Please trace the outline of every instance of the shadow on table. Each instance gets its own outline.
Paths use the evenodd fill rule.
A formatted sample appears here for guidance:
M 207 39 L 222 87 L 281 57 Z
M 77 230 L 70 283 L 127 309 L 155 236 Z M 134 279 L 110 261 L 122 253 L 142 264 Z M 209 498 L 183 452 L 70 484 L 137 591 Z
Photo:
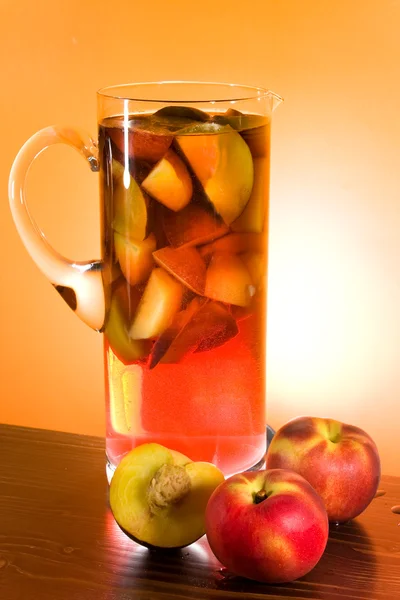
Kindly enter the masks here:
M 315 569 L 303 578 L 292 583 L 273 586 L 255 582 L 230 574 L 219 562 L 212 553 L 205 537 L 189 547 L 174 551 L 153 551 L 136 544 L 124 535 L 115 523 L 109 523 L 112 530 L 113 544 L 119 547 L 118 555 L 114 557 L 113 571 L 115 578 L 114 584 L 118 587 L 144 590 L 155 593 L 159 591 L 175 593 L 180 589 L 180 597 L 196 599 L 207 598 L 207 590 L 225 591 L 224 598 L 255 594 L 278 597 L 311 599 L 338 600 L 340 596 L 353 595 L 360 599 L 370 599 L 374 587 L 373 583 L 376 569 L 374 548 L 363 526 L 356 521 L 336 527 L 332 526 L 326 551 Z

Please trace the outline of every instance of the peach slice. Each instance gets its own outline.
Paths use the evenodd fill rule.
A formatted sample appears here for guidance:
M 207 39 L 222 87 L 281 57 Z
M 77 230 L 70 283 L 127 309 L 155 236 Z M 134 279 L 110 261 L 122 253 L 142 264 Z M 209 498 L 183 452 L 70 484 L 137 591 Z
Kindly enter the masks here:
M 246 206 L 241 214 L 231 225 L 231 229 L 236 232 L 249 232 L 260 233 L 266 228 L 266 219 L 268 212 L 268 201 L 269 191 L 268 187 L 269 183 L 268 179 L 269 175 L 268 171 L 269 167 L 265 159 L 261 158 L 254 158 L 254 184 L 250 198 Z
M 142 187 L 147 193 L 166 206 L 171 210 L 178 211 L 185 207 L 191 200 L 193 189 L 192 181 L 189 173 L 185 165 L 175 152 L 169 149 L 162 159 L 152 170 L 142 183 Z
M 153 163 L 157 162 L 165 155 L 173 140 L 173 136 L 169 135 L 163 135 L 146 129 L 147 120 L 137 121 L 137 123 L 133 120 L 129 121 L 127 131 L 122 127 L 117 127 L 109 129 L 110 138 L 122 155 L 125 156 L 125 136 L 128 135 L 127 149 L 129 156 L 132 160 L 141 160 Z M 151 127 L 150 121 L 147 127 Z
M 263 235 L 254 233 L 233 233 L 218 239 L 211 243 L 202 246 L 198 249 L 200 254 L 204 259 L 208 259 L 213 253 L 222 251 L 223 252 L 227 252 L 235 254 L 239 254 L 248 251 L 263 251 L 264 241 Z
M 228 226 L 241 214 L 249 199 L 253 185 L 253 162 L 249 148 L 239 133 L 228 127 L 228 131 L 219 134 L 193 135 L 176 135 L 176 140 L 180 148 L 203 187 L 205 193 L 217 212 Z
M 163 218 L 164 228 L 165 234 L 170 244 L 175 247 L 185 245 L 189 246 L 203 244 L 216 239 L 228 232 L 228 227 L 224 224 L 219 216 L 212 213 L 204 207 L 198 204 L 189 204 L 187 207 L 177 213 L 170 211 L 165 211 Z
M 225 306 L 217 302 L 209 301 L 196 316 L 199 320 L 202 326 L 202 338 L 195 351 L 195 353 L 211 350 L 221 346 L 238 334 L 238 328 L 234 319 Z
M 153 253 L 153 257 L 156 263 L 161 266 L 192 291 L 199 295 L 203 295 L 204 291 L 206 276 L 206 266 L 204 261 L 196 249 L 192 247 L 178 248 L 172 248 L 167 246 Z
M 205 290 L 204 295 L 212 299 L 226 303 L 244 307 L 249 305 L 255 290 L 249 273 L 243 262 L 239 256 L 225 252 L 218 252 L 213 255 L 209 266 L 207 270 Z
M 171 326 L 159 338 L 153 348 L 150 363 L 150 368 L 154 368 L 158 363 L 177 363 L 190 353 L 211 350 L 224 344 L 239 332 L 235 321 L 228 311 L 223 305 L 204 298 L 195 298 L 186 309 L 177 314 Z
M 193 462 L 182 454 L 154 443 L 147 443 L 136 447 L 123 458 L 116 470 L 110 485 L 110 506 L 116 521 L 123 531 L 137 542 L 145 546 L 164 548 L 179 548 L 189 545 L 205 534 L 205 508 L 212 493 L 224 480 L 224 475 L 219 469 L 210 463 L 202 462 Z
M 113 226 L 114 230 L 125 237 L 130 237 L 141 242 L 146 237 L 147 215 L 147 204 L 145 196 L 139 186 L 127 170 L 117 161 L 113 159 L 112 163 L 113 183 L 113 207 L 114 211 Z
M 160 268 L 155 268 L 151 274 L 131 325 L 129 333 L 130 337 L 135 340 L 139 340 L 153 338 L 161 334 L 170 324 L 180 307 L 183 293 L 183 286 L 165 271 Z
M 117 232 L 114 232 L 114 240 L 115 250 L 123 275 L 132 287 L 133 286 L 143 282 L 148 278 L 154 265 L 152 253 L 156 250 L 156 240 L 153 233 L 148 236 L 144 241 L 138 242 L 129 238 L 126 238 Z
M 247 269 L 250 275 L 252 282 L 255 287 L 259 287 L 263 277 L 266 272 L 266 262 L 263 254 L 259 253 L 251 252 L 247 252 L 240 255 L 240 257 Z
M 126 281 L 123 278 L 114 284 L 106 326 L 104 332 L 108 340 L 110 347 L 119 360 L 125 364 L 129 364 L 143 358 L 149 354 L 151 347 L 149 343 L 145 340 L 134 340 L 129 336 L 128 331 L 129 323 L 131 315 L 139 304 L 140 296 L 137 290 L 129 287 Z
M 184 356 L 197 347 L 199 340 L 198 331 L 194 331 L 192 327 L 188 327 L 193 317 L 208 300 L 204 298 L 195 297 L 188 305 L 186 309 L 177 313 L 171 325 L 163 332 L 154 345 L 149 366 L 152 370 L 159 362 L 166 363 L 178 363 Z

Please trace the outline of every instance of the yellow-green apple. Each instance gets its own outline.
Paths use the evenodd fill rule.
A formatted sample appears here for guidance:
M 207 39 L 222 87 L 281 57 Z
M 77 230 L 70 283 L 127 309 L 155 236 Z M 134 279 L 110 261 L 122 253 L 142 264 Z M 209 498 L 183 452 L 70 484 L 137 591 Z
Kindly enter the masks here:
M 140 298 L 139 292 L 134 288 L 130 287 L 123 277 L 122 277 L 113 284 L 109 311 L 105 329 L 105 334 L 114 353 L 124 364 L 129 364 L 145 357 L 150 353 L 151 345 L 147 340 L 134 340 L 130 337 L 128 332 L 131 316 L 134 312 L 139 304 Z
M 268 199 L 269 191 L 268 187 L 269 183 L 268 177 L 269 173 L 268 165 L 265 158 L 253 158 L 254 168 L 254 183 L 251 195 L 243 211 L 231 225 L 232 230 L 238 232 L 251 232 L 260 233 L 266 228 L 268 213 Z
M 328 537 L 328 518 L 321 498 L 305 479 L 292 471 L 281 469 L 274 469 L 263 471 L 242 473 L 230 477 L 213 492 L 206 508 L 206 530 L 208 541 L 213 552 L 221 563 L 234 574 L 261 582 L 274 583 L 290 582 L 306 574 L 317 564 L 325 549 Z
M 147 217 L 147 199 L 139 186 L 129 172 L 117 160 L 112 160 L 113 184 L 113 229 L 124 237 L 129 237 L 138 241 L 142 241 L 146 237 Z
M 131 286 L 141 283 L 147 279 L 151 272 L 154 265 L 152 253 L 156 248 L 156 238 L 152 232 L 144 241 L 136 241 L 130 238 L 127 238 L 115 231 L 114 236 L 115 251 L 119 262 L 120 267 L 126 279 Z
M 215 135 L 210 134 L 200 135 L 177 135 L 175 139 L 181 151 L 187 160 L 201 184 L 208 198 L 225 223 L 229 225 L 241 214 L 249 199 L 253 185 L 254 170 L 252 157 L 248 146 L 239 133 L 228 126 L 228 131 Z
M 268 468 L 279 468 L 292 469 L 307 479 L 323 499 L 330 522 L 341 522 L 349 520 L 359 515 L 368 505 L 375 495 L 380 479 L 380 460 L 377 448 L 371 437 L 361 429 L 332 419 L 305 417 L 299 417 L 288 422 L 277 431 L 268 449 L 266 464 Z
M 159 335 L 169 326 L 180 307 L 183 294 L 183 285 L 161 268 L 154 268 L 147 283 L 129 330 L 129 336 L 135 340 L 140 340 L 153 338 Z
M 176 153 L 169 149 L 164 156 L 154 167 L 141 184 L 145 191 L 157 200 L 172 210 L 179 211 L 185 207 L 190 202 L 193 191 L 192 180 L 186 166 Z

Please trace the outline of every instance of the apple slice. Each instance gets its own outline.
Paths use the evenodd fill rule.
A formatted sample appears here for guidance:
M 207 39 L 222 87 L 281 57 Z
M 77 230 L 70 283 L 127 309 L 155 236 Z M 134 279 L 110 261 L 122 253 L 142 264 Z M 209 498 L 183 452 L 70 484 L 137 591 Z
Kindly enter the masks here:
M 213 214 L 202 205 L 191 203 L 185 208 L 177 213 L 170 211 L 165 211 L 163 217 L 164 231 L 169 243 L 173 246 L 177 247 L 185 245 L 190 246 L 194 246 L 214 240 L 227 233 L 229 229 L 222 221 L 218 215 Z
M 186 106 L 180 106 L 174 105 L 164 107 L 155 112 L 153 116 L 158 118 L 163 117 L 167 118 L 167 122 L 177 120 L 179 126 L 180 125 L 179 121 L 182 120 L 185 122 L 189 122 L 196 121 L 205 122 L 209 120 L 209 115 L 199 109 Z
M 203 295 L 204 291 L 206 275 L 206 266 L 204 261 L 194 247 L 176 248 L 172 248 L 167 246 L 153 253 L 153 257 L 156 263 L 171 274 L 188 288 L 197 294 Z
M 140 300 L 139 292 L 134 288 L 129 287 L 125 280 L 122 277 L 113 287 L 112 294 L 108 316 L 104 333 L 113 352 L 122 363 L 129 364 L 143 358 L 149 354 L 151 347 L 147 340 L 135 340 L 130 337 L 128 333 L 128 329 L 131 316 L 138 305 Z
M 111 425 L 115 433 L 127 436 L 143 435 L 145 433 L 143 429 L 141 419 L 142 395 L 143 365 L 137 364 L 124 365 L 114 354 L 110 347 L 107 353 L 108 369 L 108 386 L 109 409 Z
M 266 273 L 266 261 L 263 254 L 254 252 L 247 252 L 240 255 L 240 257 L 247 269 L 249 273 L 252 280 L 253 285 L 257 288 L 259 287 L 262 281 L 263 277 Z
M 121 127 L 114 127 L 107 130 L 111 140 L 115 145 L 122 156 L 125 156 L 125 149 L 127 146 L 128 155 L 131 160 L 147 161 L 151 163 L 157 162 L 165 155 L 173 140 L 173 136 L 154 131 L 151 131 L 151 122 L 148 116 L 141 119 L 133 119 L 128 121 L 127 128 Z M 127 144 L 125 145 L 127 135 Z
M 211 243 L 201 246 L 198 250 L 200 254 L 204 259 L 208 259 L 214 252 L 228 252 L 234 254 L 239 254 L 248 251 L 262 251 L 264 246 L 264 236 L 256 233 L 232 233 L 216 240 Z
M 130 337 L 135 340 L 139 340 L 153 338 L 161 334 L 170 324 L 180 307 L 183 293 L 183 286 L 166 272 L 160 268 L 155 268 L 151 274 L 139 304 L 129 332 Z
M 217 212 L 228 226 L 241 214 L 249 199 L 253 185 L 253 162 L 249 148 L 239 133 L 227 126 L 227 131 L 219 134 L 177 135 L 175 139 L 195 174 L 201 183 L 205 193 Z
M 260 233 L 265 229 L 267 224 L 269 189 L 269 166 L 264 158 L 254 158 L 254 184 L 250 198 L 241 215 L 231 224 L 231 229 L 236 232 L 251 232 Z
M 209 266 L 207 270 L 205 290 L 204 295 L 212 299 L 229 304 L 233 304 L 239 306 L 248 306 L 250 302 L 255 290 L 249 273 L 243 262 L 239 256 L 225 252 L 218 252 L 213 255 Z
M 148 278 L 154 265 L 152 253 L 156 250 L 156 240 L 153 233 L 148 236 L 144 241 L 138 242 L 129 238 L 126 238 L 117 232 L 115 232 L 114 237 L 115 251 L 123 274 L 131 286 L 141 283 Z
M 112 163 L 113 183 L 113 209 L 114 213 L 113 222 L 113 229 L 124 237 L 129 237 L 136 240 L 141 241 L 146 237 L 147 215 L 147 205 L 145 196 L 137 183 L 127 170 L 117 161 L 113 159 Z
M 193 191 L 193 187 L 191 177 L 185 165 L 175 152 L 169 149 L 161 160 L 152 170 L 142 183 L 142 187 L 147 193 L 166 206 L 171 210 L 178 211 L 185 207 L 190 202 Z

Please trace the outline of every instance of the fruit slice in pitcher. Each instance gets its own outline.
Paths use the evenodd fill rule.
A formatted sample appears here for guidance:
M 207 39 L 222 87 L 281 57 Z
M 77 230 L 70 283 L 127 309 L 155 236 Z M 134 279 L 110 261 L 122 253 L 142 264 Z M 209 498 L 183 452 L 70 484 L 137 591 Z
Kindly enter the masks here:
M 177 314 L 172 324 L 159 338 L 153 348 L 150 364 L 150 368 L 154 368 L 159 363 L 177 363 L 190 353 L 211 350 L 223 344 L 232 338 L 239 332 L 235 321 L 226 308 L 221 304 L 202 298 L 195 298 L 186 309 Z
M 253 285 L 257 288 L 261 285 L 262 279 L 266 272 L 266 268 L 265 261 L 263 254 L 254 252 L 247 252 L 239 256 L 246 267 L 250 275 Z
M 220 237 L 224 235 L 228 232 L 228 227 L 224 224 L 219 216 L 210 212 L 207 208 L 199 204 L 191 203 L 185 208 L 177 213 L 170 211 L 165 211 L 163 217 L 164 231 L 169 243 L 175 247 L 186 245 L 190 246 L 195 245 L 203 244 Z
M 262 252 L 264 245 L 264 240 L 262 234 L 248 233 L 232 233 L 216 240 L 211 243 L 202 246 L 198 249 L 200 254 L 204 259 L 208 259 L 214 252 L 227 252 L 235 254 L 239 254 L 248 251 L 257 251 Z
M 238 132 L 229 128 L 226 133 L 197 135 L 177 135 L 176 140 L 182 152 L 202 185 L 203 189 L 216 211 L 227 225 L 231 223 L 241 214 L 249 199 L 253 185 L 253 162 L 249 148 Z
M 212 115 L 212 121 L 224 125 L 228 125 L 237 131 L 250 130 L 248 129 L 257 128 L 265 124 L 266 118 L 260 115 L 243 113 L 235 109 L 230 108 L 225 113 Z
M 134 340 L 129 336 L 128 331 L 131 316 L 134 312 L 139 303 L 140 297 L 139 293 L 136 289 L 129 287 L 126 281 L 122 277 L 113 287 L 112 295 L 108 317 L 104 333 L 107 336 L 109 344 L 115 355 L 125 364 L 129 364 L 145 357 L 150 353 L 151 346 L 147 340 Z
M 180 307 L 183 294 L 183 285 L 161 268 L 154 268 L 151 274 L 131 325 L 129 333 L 130 337 L 135 340 L 139 340 L 153 338 L 159 335 L 169 326 Z
M 204 261 L 198 252 L 194 247 L 176 248 L 172 248 L 167 246 L 153 253 L 153 257 L 156 263 L 162 267 L 196 294 L 203 295 L 204 291 L 206 276 L 206 266 Z
M 114 432 L 124 435 L 139 435 L 144 433 L 141 421 L 142 391 L 142 381 L 143 377 L 142 366 L 135 364 L 126 366 L 121 363 L 110 349 L 107 354 L 109 379 L 109 391 L 110 415 L 111 424 Z
M 177 363 L 188 353 L 196 347 L 197 347 L 198 339 L 197 333 L 190 335 L 190 326 L 188 331 L 187 326 L 195 314 L 208 299 L 195 297 L 188 305 L 186 309 L 177 313 L 170 326 L 163 332 L 154 345 L 151 356 L 150 365 L 150 369 L 154 368 L 159 362 L 166 363 Z
M 249 273 L 243 262 L 239 256 L 225 252 L 218 252 L 213 255 L 206 275 L 205 296 L 218 301 L 239 306 L 248 306 L 255 291 L 255 289 Z
M 221 346 L 238 334 L 238 328 L 236 323 L 232 316 L 224 305 L 214 301 L 209 301 L 196 316 L 203 328 L 201 339 L 194 353 L 208 351 Z
M 145 161 L 152 163 L 159 161 L 165 155 L 173 140 L 172 135 L 166 135 L 156 131 L 151 131 L 151 123 L 149 119 L 145 117 L 143 118 L 128 121 L 126 128 L 114 127 L 109 129 L 109 135 L 111 140 L 115 145 L 122 156 L 124 156 L 126 147 L 129 156 L 132 160 Z M 127 136 L 127 144 L 125 144 Z
M 209 120 L 208 114 L 196 108 L 189 107 L 185 106 L 177 106 L 173 105 L 164 107 L 155 112 L 153 116 L 159 118 L 166 118 L 168 123 L 176 122 L 179 127 L 182 127 L 182 120 L 184 124 L 192 122 L 205 122 Z
M 114 210 L 113 225 L 114 230 L 125 237 L 130 237 L 141 242 L 146 237 L 147 215 L 147 205 L 145 196 L 139 186 L 127 170 L 117 161 L 113 159 L 112 163 L 113 183 L 113 205 Z
M 185 207 L 190 201 L 193 191 L 192 180 L 186 166 L 176 153 L 169 149 L 163 158 L 156 165 L 144 180 L 142 186 L 145 191 L 157 200 L 172 210 L 178 211 Z
M 140 242 L 123 236 L 115 231 L 114 238 L 115 251 L 123 274 L 131 286 L 141 283 L 148 278 L 154 265 L 152 253 L 156 250 L 156 239 L 153 233 L 148 236 L 145 240 Z
M 254 183 L 251 195 L 249 201 L 241 214 L 231 225 L 231 229 L 236 232 L 248 232 L 261 233 L 265 227 L 268 204 L 268 190 L 267 167 L 263 158 L 254 158 Z

